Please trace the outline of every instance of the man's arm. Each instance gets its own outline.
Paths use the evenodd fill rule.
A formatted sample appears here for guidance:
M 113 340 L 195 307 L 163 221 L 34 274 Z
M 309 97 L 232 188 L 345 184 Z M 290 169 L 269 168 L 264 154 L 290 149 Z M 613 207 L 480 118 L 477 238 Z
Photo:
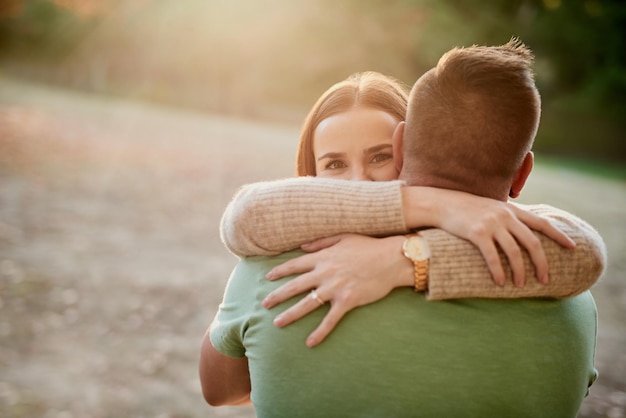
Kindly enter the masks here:
M 250 398 L 251 386 L 248 365 L 248 361 L 246 357 L 236 358 L 227 356 L 221 353 L 215 348 L 210 340 L 210 327 L 204 337 L 202 343 L 199 366 L 199 374 L 203 395 L 206 401 L 212 406 L 235 405 L 243 405 L 250 404 Z

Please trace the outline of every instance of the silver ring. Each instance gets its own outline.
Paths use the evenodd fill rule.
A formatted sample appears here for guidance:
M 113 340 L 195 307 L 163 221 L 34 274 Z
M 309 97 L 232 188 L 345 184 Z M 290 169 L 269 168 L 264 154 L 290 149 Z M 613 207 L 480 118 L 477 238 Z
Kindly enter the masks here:
M 316 289 L 313 289 L 310 293 L 310 295 L 311 299 L 312 299 L 319 303 L 320 306 L 324 305 L 325 303 L 319 296 L 317 293 Z

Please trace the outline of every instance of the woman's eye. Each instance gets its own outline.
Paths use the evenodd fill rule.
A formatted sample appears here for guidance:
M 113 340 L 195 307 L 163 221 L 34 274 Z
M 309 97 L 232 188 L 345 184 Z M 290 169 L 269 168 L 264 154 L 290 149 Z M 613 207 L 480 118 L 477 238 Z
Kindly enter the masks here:
M 346 166 L 347 165 L 343 162 L 339 160 L 334 160 L 330 162 L 325 166 L 325 169 L 329 169 L 331 170 L 345 168 Z
M 386 161 L 393 158 L 393 155 L 389 153 L 380 153 L 375 155 L 374 155 L 370 161 L 372 163 L 378 163 Z

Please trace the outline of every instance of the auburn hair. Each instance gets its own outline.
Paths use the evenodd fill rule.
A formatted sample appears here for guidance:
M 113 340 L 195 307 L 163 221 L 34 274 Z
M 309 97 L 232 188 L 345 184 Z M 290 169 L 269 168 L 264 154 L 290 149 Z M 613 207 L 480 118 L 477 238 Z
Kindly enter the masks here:
M 342 81 L 333 85 L 322 94 L 308 114 L 303 124 L 299 141 L 296 160 L 296 176 L 316 176 L 316 167 L 313 146 L 314 133 L 318 125 L 324 120 L 332 116 L 359 106 L 372 108 L 384 111 L 400 122 L 405 121 L 408 97 L 406 85 L 396 79 L 377 72 L 369 71 L 354 74 Z

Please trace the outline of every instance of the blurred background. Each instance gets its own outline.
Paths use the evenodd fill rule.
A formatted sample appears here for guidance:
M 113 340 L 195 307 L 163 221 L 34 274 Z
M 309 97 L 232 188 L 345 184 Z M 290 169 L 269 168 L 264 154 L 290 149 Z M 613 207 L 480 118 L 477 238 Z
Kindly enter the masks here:
M 0 5 L 0 63 L 4 73 L 74 89 L 245 116 L 300 121 L 302 114 L 329 85 L 356 71 L 377 70 L 411 84 L 425 71 L 433 66 L 442 53 L 454 46 L 502 44 L 517 35 L 537 53 L 537 82 L 543 97 L 544 115 L 537 150 L 556 155 L 623 163 L 626 158 L 626 117 L 626 5 L 621 0 L 447 0 L 347 0 L 339 2 L 330 0 L 182 0 L 1 0 Z
M 220 301 L 224 286 L 236 259 L 221 246 L 218 229 L 219 218 L 232 195 L 242 184 L 292 175 L 298 129 L 309 107 L 326 88 L 356 71 L 377 70 L 411 84 L 452 46 L 503 44 L 516 35 L 536 52 L 536 79 L 543 99 L 542 121 L 535 146 L 537 166 L 522 198 L 527 203 L 546 202 L 577 214 L 597 228 L 607 243 L 609 262 L 606 273 L 593 290 L 599 312 L 597 367 L 601 373 L 579 417 L 626 417 L 626 171 L 626 2 L 619 0 L 341 0 L 0 0 L 0 417 L 253 417 L 251 408 L 210 408 L 201 399 L 196 367 L 200 340 Z

